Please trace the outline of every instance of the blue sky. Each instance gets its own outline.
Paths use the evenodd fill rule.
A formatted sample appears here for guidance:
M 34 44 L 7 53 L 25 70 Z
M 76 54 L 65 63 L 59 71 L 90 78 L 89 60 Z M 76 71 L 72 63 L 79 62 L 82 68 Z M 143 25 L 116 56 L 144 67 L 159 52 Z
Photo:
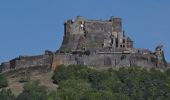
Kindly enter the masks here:
M 21 55 L 36 55 L 44 53 L 45 49 L 55 51 L 60 47 L 63 37 L 63 33 L 64 29 L 63 24 L 67 19 L 72 19 L 79 15 L 91 19 L 107 19 L 111 16 L 118 16 L 122 18 L 123 22 L 123 27 L 127 35 L 131 37 L 135 42 L 135 48 L 147 48 L 154 51 L 156 45 L 163 43 L 167 61 L 170 61 L 170 12 L 169 14 L 170 8 L 170 0 L 0 0 L 0 62 L 4 62 Z

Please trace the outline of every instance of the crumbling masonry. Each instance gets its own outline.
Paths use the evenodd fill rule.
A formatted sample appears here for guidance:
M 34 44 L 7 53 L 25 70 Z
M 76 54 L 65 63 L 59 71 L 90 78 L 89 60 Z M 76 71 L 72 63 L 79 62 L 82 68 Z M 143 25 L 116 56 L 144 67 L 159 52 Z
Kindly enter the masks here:
M 14 59 L 8 62 L 5 62 L 0 65 L 0 72 L 5 72 L 18 69 L 32 67 L 41 66 L 45 66 L 54 69 L 57 65 L 64 64 L 68 65 L 71 64 L 79 64 L 97 67 L 122 67 L 126 66 L 129 67 L 133 66 L 154 67 L 158 67 L 165 68 L 166 66 L 166 61 L 164 57 L 163 48 L 163 46 L 157 46 L 155 52 L 153 52 L 147 49 L 142 49 L 134 48 L 133 45 L 133 40 L 129 37 L 126 36 L 125 31 L 122 30 L 122 23 L 121 18 L 117 17 L 112 17 L 108 20 L 90 20 L 79 16 L 75 19 L 66 21 L 64 25 L 64 37 L 63 42 L 60 49 L 56 51 L 58 52 L 45 51 L 45 54 L 37 56 L 21 56 Z

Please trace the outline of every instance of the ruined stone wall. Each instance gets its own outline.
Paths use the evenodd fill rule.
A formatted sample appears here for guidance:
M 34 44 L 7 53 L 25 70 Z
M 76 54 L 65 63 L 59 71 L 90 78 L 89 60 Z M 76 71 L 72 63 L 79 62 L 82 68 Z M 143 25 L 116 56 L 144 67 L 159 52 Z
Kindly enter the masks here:
M 85 31 L 88 33 L 95 33 L 102 32 L 106 34 L 110 33 L 110 35 L 113 31 L 113 27 L 111 22 L 109 21 L 93 21 L 89 20 L 91 21 L 85 21 Z
M 89 49 L 97 49 L 102 48 L 103 43 L 104 45 L 104 40 L 107 39 L 109 39 L 111 34 L 112 34 L 113 28 L 112 22 L 108 20 L 103 20 L 105 21 L 99 20 L 88 20 L 84 18 L 80 17 L 77 17 L 74 21 L 72 20 L 68 20 L 65 24 L 65 33 L 62 45 L 60 49 L 60 51 L 69 51 L 73 50 L 80 49 L 78 45 L 80 44 L 81 46 L 80 41 L 81 41 L 80 38 L 85 38 L 84 41 L 86 44 L 84 48 Z
M 133 41 L 131 41 L 131 39 L 126 37 L 124 31 L 122 31 L 122 25 L 121 18 L 115 17 L 111 17 L 111 19 L 107 20 L 94 20 L 86 19 L 82 17 L 78 17 L 74 20 L 69 20 L 65 22 L 65 26 L 64 37 L 62 45 L 60 49 L 60 51 L 65 52 L 70 52 L 73 50 L 88 50 L 93 51 L 102 49 L 104 47 L 108 47 L 124 49 L 133 48 Z
M 54 54 L 53 56 L 52 67 L 51 65 L 52 69 L 54 69 L 59 65 L 63 64 L 67 65 L 74 64 L 76 65 L 77 63 L 75 59 L 75 56 L 71 54 L 67 54 L 57 53 L 59 54 Z
M 10 62 L 5 62 L 1 64 L 0 67 L 0 73 L 6 71 L 10 71 Z
M 106 40 L 111 41 L 110 37 L 113 29 L 111 28 L 113 28 L 111 22 L 101 21 L 102 22 L 94 21 L 89 21 L 85 22 L 85 29 L 86 33 L 85 34 L 86 42 L 87 44 L 85 48 L 88 50 L 95 50 L 103 48 L 104 42 Z
M 0 66 L 0 73 L 6 72 L 19 69 L 33 67 L 43 67 L 45 66 L 54 70 L 57 66 L 62 64 L 69 65 L 73 64 L 74 65 L 84 65 L 96 67 L 111 67 L 115 68 L 124 67 L 131 67 L 139 66 L 148 68 L 155 67 L 156 67 L 156 62 L 152 62 L 149 57 L 148 55 L 144 55 L 139 53 L 129 54 L 121 54 L 101 53 L 97 53 L 88 55 L 82 54 L 61 53 L 60 53 L 56 53 L 58 54 L 46 55 L 35 56 L 25 57 L 21 57 L 14 59 L 9 62 L 3 63 Z
M 9 71 L 14 70 L 25 68 L 32 67 L 45 66 L 50 68 L 52 63 L 52 56 L 50 55 L 38 55 L 40 56 L 35 56 L 19 57 L 14 59 L 8 62 L 4 63 L 3 62 L 0 66 L 0 72 L 5 72 Z
M 51 66 L 52 59 L 51 56 L 47 55 L 42 55 L 40 56 L 39 56 L 35 57 L 37 56 L 33 57 L 27 57 L 20 60 L 18 60 L 16 61 L 16 65 L 14 65 L 18 68 L 24 68 L 38 66 Z
M 53 60 L 52 68 L 55 69 L 57 65 L 64 64 L 68 65 L 73 64 L 77 65 L 77 64 L 90 66 L 97 67 L 126 67 L 135 66 L 150 67 L 154 67 L 155 65 L 155 63 L 150 61 L 146 55 L 144 57 L 144 55 L 142 56 L 138 54 L 96 54 L 86 55 L 82 55 L 76 54 L 78 55 L 68 54 L 55 54 Z

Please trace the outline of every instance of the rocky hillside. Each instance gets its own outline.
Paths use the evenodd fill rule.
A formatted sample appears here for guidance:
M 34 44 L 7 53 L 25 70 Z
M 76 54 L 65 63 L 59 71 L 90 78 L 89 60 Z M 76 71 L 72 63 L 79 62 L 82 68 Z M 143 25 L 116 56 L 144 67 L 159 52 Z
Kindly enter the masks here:
M 67 66 L 65 65 L 61 65 L 53 72 L 45 68 L 44 69 L 36 67 L 36 69 L 26 69 L 14 71 L 9 73 L 4 73 L 8 80 L 8 87 L 1 88 L 0 93 L 0 100 L 170 100 L 170 70 L 160 70 L 154 68 L 146 70 L 145 68 L 139 67 L 124 67 L 117 69 L 110 68 L 102 69 L 80 65 L 71 65 Z M 0 80 L 0 88 L 3 82 L 4 81 Z M 40 81 L 34 81 L 38 79 Z M 3 78 L 0 76 L 1 79 Z
M 23 90 L 23 88 L 24 84 L 28 82 L 29 81 L 39 80 L 41 84 L 42 85 L 47 87 L 49 92 L 52 91 L 56 90 L 57 87 L 59 87 L 55 84 L 53 84 L 53 80 L 51 79 L 53 74 L 53 71 L 50 70 L 45 67 L 44 68 L 40 67 L 36 66 L 38 67 L 35 67 L 31 68 L 31 67 L 27 69 L 22 69 L 14 71 L 8 72 L 4 74 L 6 77 L 8 81 L 8 87 L 4 88 L 6 89 L 10 89 L 15 95 L 19 95 Z

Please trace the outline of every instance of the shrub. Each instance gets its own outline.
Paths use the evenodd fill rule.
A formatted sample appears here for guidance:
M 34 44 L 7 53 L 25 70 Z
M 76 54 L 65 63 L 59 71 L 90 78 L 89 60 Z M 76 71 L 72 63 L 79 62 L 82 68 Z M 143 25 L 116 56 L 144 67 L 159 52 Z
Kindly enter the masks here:
M 8 83 L 7 79 L 4 75 L 0 75 L 0 88 L 7 87 L 8 85 Z
M 57 84 L 62 81 L 64 80 L 71 79 L 87 79 L 88 77 L 88 73 L 89 73 L 91 69 L 87 68 L 87 66 L 79 65 L 71 65 L 67 66 L 65 65 L 62 65 L 58 66 L 56 70 L 55 69 L 54 74 L 52 78 L 54 81 L 54 83 L 58 83 Z
M 24 89 L 22 93 L 17 97 L 17 100 L 47 100 L 47 91 L 46 87 L 40 85 L 40 83 L 37 79 L 36 81 L 31 81 L 27 83 L 24 85 Z
M 86 95 L 84 93 L 88 92 L 92 90 L 90 83 L 87 82 L 87 81 L 79 79 L 80 80 L 71 79 L 67 79 L 69 80 L 62 81 L 59 86 L 59 89 L 57 90 L 58 94 L 57 93 L 59 99 L 60 98 L 62 100 L 79 100 L 84 99 L 82 98 Z
M 5 90 L 7 89 L 2 89 L 0 92 L 0 100 L 15 100 L 15 96 L 14 95 L 11 91 L 10 89 Z
M 161 100 L 169 100 L 170 98 L 170 71 L 168 70 L 165 72 L 161 72 L 160 70 L 152 69 L 149 70 L 143 69 L 139 67 L 121 68 L 117 70 L 110 69 L 108 70 L 99 70 L 91 69 L 86 66 L 76 65 L 70 65 L 68 66 L 62 65 L 57 69 L 56 69 L 53 77 L 54 81 L 58 82 L 59 84 L 59 89 L 56 94 L 54 92 L 52 96 L 58 98 L 60 98 L 56 100 L 110 100 Z M 56 99 L 52 99 L 50 100 L 54 100 Z

